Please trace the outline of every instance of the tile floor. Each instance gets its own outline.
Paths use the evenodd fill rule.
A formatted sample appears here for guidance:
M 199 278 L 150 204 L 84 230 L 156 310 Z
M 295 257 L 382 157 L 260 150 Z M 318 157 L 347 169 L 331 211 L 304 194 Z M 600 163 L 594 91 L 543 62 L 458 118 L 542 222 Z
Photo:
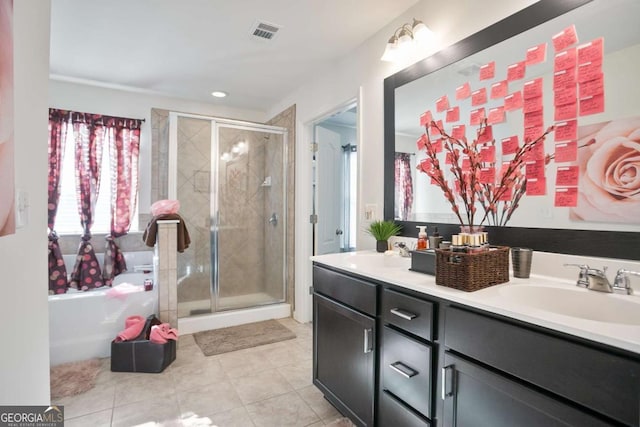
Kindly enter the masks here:
M 109 358 L 105 359 L 95 387 L 86 393 L 62 399 L 53 403 L 64 405 L 66 427 L 107 426 L 172 426 L 265 427 L 283 427 L 324 426 L 342 417 L 312 383 L 312 332 L 310 324 L 301 324 L 290 318 L 279 321 L 297 334 L 296 339 L 209 357 L 205 357 L 191 335 L 180 336 L 178 344 L 177 358 L 163 373 L 157 374 L 111 372 Z

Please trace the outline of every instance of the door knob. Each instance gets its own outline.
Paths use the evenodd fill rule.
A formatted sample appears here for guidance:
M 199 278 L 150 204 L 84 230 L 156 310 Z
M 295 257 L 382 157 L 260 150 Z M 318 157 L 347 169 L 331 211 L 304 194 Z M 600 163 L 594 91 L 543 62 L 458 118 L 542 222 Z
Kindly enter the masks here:
M 342 235 L 343 233 L 343 231 L 342 230 L 338 228 L 335 233 L 337 234 L 335 235 Z

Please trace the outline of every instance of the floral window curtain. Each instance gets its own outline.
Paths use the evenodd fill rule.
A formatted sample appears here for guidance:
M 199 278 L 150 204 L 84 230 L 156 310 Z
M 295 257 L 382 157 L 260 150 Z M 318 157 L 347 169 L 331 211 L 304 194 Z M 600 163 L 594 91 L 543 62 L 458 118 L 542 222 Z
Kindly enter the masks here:
M 49 232 L 48 257 L 49 279 L 49 292 L 55 294 L 65 293 L 68 287 L 67 273 L 64 262 L 58 242 L 58 237 L 54 229 L 60 193 L 61 166 L 67 132 L 69 112 L 63 110 L 49 109 L 49 126 L 48 159 L 49 166 L 48 181 L 48 224 Z
M 120 237 L 127 234 L 136 208 L 138 187 L 138 165 L 141 121 L 133 119 L 109 118 L 107 129 L 107 138 L 109 149 L 111 175 L 111 221 L 110 234 L 107 238 L 104 262 L 103 278 L 106 285 L 110 286 L 114 277 L 127 269 L 124 257 L 117 244 L 115 238 Z
M 72 113 L 73 128 L 76 154 L 76 189 L 79 215 L 83 229 L 83 234 L 75 264 L 71 277 L 70 285 L 76 289 L 85 290 L 103 286 L 102 276 L 95 252 L 91 243 L 91 228 L 93 221 L 94 210 L 100 187 L 100 168 L 102 160 L 102 152 L 104 133 L 104 127 L 100 116 L 81 113 Z
M 412 213 L 413 197 L 413 186 L 410 161 L 411 154 L 407 153 L 403 153 L 395 152 L 395 209 L 394 218 L 407 221 Z

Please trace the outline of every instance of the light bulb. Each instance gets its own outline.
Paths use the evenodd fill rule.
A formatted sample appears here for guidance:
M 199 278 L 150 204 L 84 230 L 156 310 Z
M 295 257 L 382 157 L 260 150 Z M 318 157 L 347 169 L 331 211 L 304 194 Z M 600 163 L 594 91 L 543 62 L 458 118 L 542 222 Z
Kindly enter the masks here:
M 431 39 L 433 34 L 431 30 L 421 21 L 414 19 L 412 29 L 414 40 L 419 43 L 426 43 Z
M 382 61 L 386 61 L 391 62 L 395 61 L 397 56 L 397 47 L 396 40 L 395 36 L 390 38 L 385 48 L 385 50 L 381 58 Z
M 412 42 L 413 40 L 410 34 L 406 29 L 402 29 L 399 34 L 398 38 L 397 47 L 398 45 L 398 50 L 404 54 L 407 54 L 410 50 L 412 46 Z

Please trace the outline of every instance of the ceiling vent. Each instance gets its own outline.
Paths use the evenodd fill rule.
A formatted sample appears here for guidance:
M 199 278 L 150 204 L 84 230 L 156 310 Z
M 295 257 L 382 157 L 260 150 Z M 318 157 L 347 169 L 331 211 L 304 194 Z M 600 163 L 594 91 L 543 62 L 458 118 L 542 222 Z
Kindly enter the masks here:
M 275 24 L 269 23 L 262 21 L 255 21 L 251 29 L 251 36 L 256 39 L 264 41 L 271 41 L 275 39 L 281 27 Z

